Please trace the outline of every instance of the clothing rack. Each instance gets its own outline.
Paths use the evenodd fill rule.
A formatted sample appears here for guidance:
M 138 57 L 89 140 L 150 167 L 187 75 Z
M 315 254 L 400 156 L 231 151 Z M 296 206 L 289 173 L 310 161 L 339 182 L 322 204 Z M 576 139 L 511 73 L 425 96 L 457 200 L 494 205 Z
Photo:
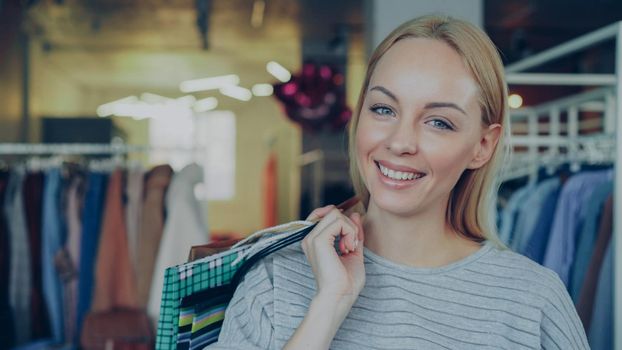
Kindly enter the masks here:
M 511 137 L 510 146 L 523 146 L 527 148 L 527 152 L 515 153 L 511 164 L 502 177 L 503 181 L 525 176 L 529 176 L 531 182 L 536 182 L 539 167 L 546 165 L 549 173 L 552 173 L 557 166 L 567 163 L 571 163 L 571 170 L 578 171 L 583 164 L 615 163 L 615 118 L 614 93 L 611 88 L 600 88 L 552 101 L 536 106 L 512 110 L 510 115 L 512 132 L 522 132 Z M 587 111 L 599 113 L 601 117 L 596 123 L 590 121 L 579 122 L 579 111 Z M 581 131 L 596 127 L 602 128 L 602 133 L 586 135 L 581 135 Z M 566 112 L 568 119 L 566 123 L 560 123 L 560 116 L 561 112 Z M 547 123 L 538 122 L 541 116 L 549 117 Z M 538 150 L 543 146 L 549 150 L 543 154 Z M 562 135 L 563 130 L 567 135 Z
M 131 153 L 144 153 L 156 150 L 176 152 L 203 152 L 205 149 L 198 147 L 194 148 L 172 147 L 162 148 L 164 147 L 156 147 L 141 145 L 131 145 L 120 142 L 114 142 L 110 143 L 61 143 L 39 144 L 13 143 L 0 143 L 0 155 L 89 155 L 100 154 L 121 155 Z
M 614 153 L 610 156 L 615 162 L 614 193 L 614 230 L 612 240 L 614 252 L 614 308 L 613 312 L 614 330 L 614 350 L 622 350 L 622 334 L 615 332 L 622 324 L 622 126 L 618 121 L 622 120 L 622 20 L 537 54 L 506 67 L 506 72 L 509 84 L 601 86 L 611 86 L 608 88 L 593 90 L 580 96 L 574 96 L 539 106 L 535 108 L 516 111 L 512 113 L 512 121 L 527 117 L 529 133 L 526 138 L 516 137 L 512 145 L 527 146 L 532 161 L 537 159 L 539 145 L 552 146 L 548 150 L 550 155 L 558 155 L 561 146 L 567 147 L 568 151 L 572 153 L 580 151 L 581 137 L 579 133 L 578 111 L 587 103 L 603 111 L 604 129 L 601 139 L 612 140 Z M 567 74 L 525 73 L 531 69 L 569 55 L 602 42 L 615 40 L 615 74 Z M 538 137 L 538 115 L 550 112 L 551 120 L 548 135 Z M 568 115 L 567 137 L 560 137 L 559 113 L 566 111 Z M 537 173 L 537 163 L 532 162 L 531 174 Z M 600 102 L 594 106 L 593 101 Z M 575 168 L 578 163 L 575 159 Z

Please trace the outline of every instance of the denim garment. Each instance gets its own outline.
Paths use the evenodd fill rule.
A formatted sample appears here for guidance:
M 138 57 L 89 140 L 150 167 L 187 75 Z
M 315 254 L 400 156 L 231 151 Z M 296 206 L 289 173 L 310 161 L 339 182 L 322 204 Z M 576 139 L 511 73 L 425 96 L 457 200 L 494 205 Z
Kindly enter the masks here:
M 499 237 L 504 244 L 510 245 L 513 235 L 515 224 L 515 220 L 520 206 L 524 200 L 535 187 L 532 185 L 527 185 L 515 191 L 508 201 L 508 202 L 502 213 L 501 218 L 500 232 Z
M 545 180 L 538 184 L 534 191 L 529 194 L 521 204 L 514 232 L 512 244 L 512 248 L 519 253 L 524 254 L 526 248 L 537 224 L 538 216 L 542 209 L 544 203 L 549 194 L 560 187 L 560 182 L 559 178 L 551 178 Z
M 600 184 L 613 180 L 613 169 L 588 172 L 578 174 L 570 178 L 563 187 L 558 203 L 545 256 L 543 265 L 557 272 L 564 284 L 568 287 L 570 278 L 570 271 L 574 257 L 576 237 L 583 221 L 581 215 L 581 206 L 588 201 L 591 195 Z
M 56 254 L 62 249 L 64 236 L 64 226 L 62 209 L 61 205 L 62 181 L 61 171 L 58 167 L 47 171 L 45 178 L 43 202 L 42 233 L 42 274 L 44 290 L 43 292 L 48 310 L 52 340 L 58 343 L 63 342 L 64 338 L 63 288 L 62 282 L 59 274 L 56 268 L 55 261 Z
M 108 175 L 100 172 L 93 172 L 88 175 L 86 187 L 85 200 L 82 215 L 82 228 L 79 271 L 78 294 L 77 323 L 76 333 L 77 337 L 76 342 L 78 341 L 81 328 L 84 318 L 90 309 L 93 295 L 95 261 L 98 248 L 101 225 L 101 221 L 107 186 Z
M 588 341 L 592 350 L 608 350 L 613 349 L 613 256 L 613 240 L 611 240 L 607 249 L 600 272 L 595 298 L 593 311 L 590 324 L 590 328 L 588 332 Z
M 577 243 L 571 274 L 570 287 L 569 292 L 575 304 L 578 302 L 585 275 L 589 265 L 596 241 L 599 229 L 600 220 L 604 204 L 608 197 L 613 191 L 613 182 L 607 182 L 602 184 L 596 189 L 591 197 L 582 208 L 585 213 L 581 215 L 585 218 L 583 224 L 576 241 Z
M 4 350 L 12 347 L 14 340 L 14 325 L 11 308 L 9 302 L 9 290 L 10 258 L 11 260 L 9 233 L 7 225 L 6 217 L 4 212 L 0 212 L 0 327 L 3 331 L 0 334 L 0 349 Z M 4 171 L 0 171 L 0 203 L 4 208 L 4 200 L 9 178 L 9 172 Z
M 536 262 L 542 265 L 549 240 L 551 228 L 556 209 L 557 203 L 561 189 L 559 186 L 546 197 L 542 205 L 540 213 L 537 216 L 537 221 L 530 238 L 527 244 L 524 248 L 524 255 Z
M 22 189 L 25 176 L 24 168 L 12 169 L 6 191 L 4 209 L 9 233 L 10 251 L 9 300 L 13 315 L 15 335 L 15 345 L 22 345 L 31 339 L 31 276 L 30 255 L 38 252 L 31 252 L 28 239 L 28 233 L 25 215 Z

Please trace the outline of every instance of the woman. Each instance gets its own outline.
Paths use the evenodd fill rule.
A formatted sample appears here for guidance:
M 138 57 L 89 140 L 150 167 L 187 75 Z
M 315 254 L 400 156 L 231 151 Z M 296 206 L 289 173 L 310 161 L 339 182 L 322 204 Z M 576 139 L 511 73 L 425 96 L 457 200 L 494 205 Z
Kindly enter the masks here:
M 332 206 L 316 209 L 308 219 L 321 221 L 299 246 L 291 246 L 266 259 L 247 275 L 228 308 L 217 348 L 354 349 L 524 349 L 588 349 L 585 333 L 565 288 L 555 273 L 503 247 L 488 216 L 497 171 L 503 155 L 504 137 L 508 125 L 507 94 L 502 64 L 494 46 L 484 33 L 472 25 L 456 19 L 429 16 L 416 19 L 400 26 L 383 41 L 372 55 L 356 111 L 350 125 L 351 174 L 357 193 L 363 200 L 365 214 L 346 215 Z M 333 244 L 339 236 L 339 253 Z

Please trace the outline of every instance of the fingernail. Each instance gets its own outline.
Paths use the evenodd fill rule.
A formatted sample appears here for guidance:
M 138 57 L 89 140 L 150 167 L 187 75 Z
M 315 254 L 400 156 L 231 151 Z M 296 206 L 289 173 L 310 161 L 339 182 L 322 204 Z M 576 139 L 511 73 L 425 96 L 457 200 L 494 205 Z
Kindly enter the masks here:
M 354 249 L 357 249 L 359 241 L 357 240 L 359 239 L 355 239 L 354 244 Z

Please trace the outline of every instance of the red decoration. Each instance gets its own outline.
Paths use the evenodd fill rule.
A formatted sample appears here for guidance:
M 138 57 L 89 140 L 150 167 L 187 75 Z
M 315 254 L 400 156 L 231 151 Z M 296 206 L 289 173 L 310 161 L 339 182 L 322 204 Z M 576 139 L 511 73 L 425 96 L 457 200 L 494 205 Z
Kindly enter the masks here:
M 333 68 L 327 65 L 319 65 L 312 63 L 304 63 L 300 73 L 293 75 L 289 82 L 274 84 L 274 95 L 283 105 L 285 112 L 290 119 L 307 129 L 318 130 L 328 125 L 336 129 L 343 128 L 350 119 L 352 113 L 345 103 L 344 79 L 343 74 L 339 73 Z

